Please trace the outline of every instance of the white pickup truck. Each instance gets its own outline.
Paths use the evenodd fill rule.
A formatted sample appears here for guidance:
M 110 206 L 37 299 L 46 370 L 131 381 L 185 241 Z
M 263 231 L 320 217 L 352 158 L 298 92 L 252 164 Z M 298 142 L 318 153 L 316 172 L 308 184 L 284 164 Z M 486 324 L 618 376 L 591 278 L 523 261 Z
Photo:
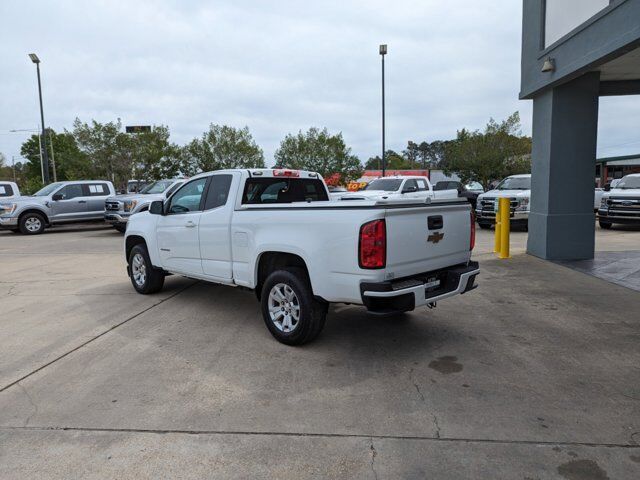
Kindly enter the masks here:
M 456 189 L 435 191 L 428 178 L 423 176 L 392 176 L 378 178 L 372 181 L 362 190 L 343 194 L 335 199 L 346 201 L 372 199 L 380 199 L 388 200 L 390 199 L 415 200 L 423 201 L 427 198 L 447 198 L 452 199 L 458 197 L 458 192 Z
M 375 314 L 391 314 L 409 311 L 424 305 L 433 306 L 439 300 L 473 290 L 479 265 L 470 259 L 475 240 L 475 228 L 469 205 L 465 199 L 433 200 L 368 200 L 345 202 L 330 201 L 324 181 L 317 173 L 291 170 L 252 169 L 248 170 L 223 170 L 201 174 L 191 179 L 164 201 L 153 201 L 148 211 L 130 217 L 125 237 L 125 251 L 130 279 L 136 291 L 147 294 L 159 291 L 168 272 L 196 279 L 254 290 L 261 303 L 264 320 L 272 335 L 283 344 L 296 345 L 310 341 L 319 334 L 324 325 L 329 303 L 361 304 Z

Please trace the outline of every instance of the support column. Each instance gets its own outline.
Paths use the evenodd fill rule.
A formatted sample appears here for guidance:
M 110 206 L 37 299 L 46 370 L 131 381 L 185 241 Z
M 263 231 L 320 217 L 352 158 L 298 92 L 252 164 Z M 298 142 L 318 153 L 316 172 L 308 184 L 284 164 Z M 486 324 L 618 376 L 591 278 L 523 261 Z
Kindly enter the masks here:
M 593 259 L 595 242 L 594 187 L 594 174 L 596 154 L 599 90 L 599 72 L 586 74 L 570 82 L 552 89 L 534 98 L 533 115 L 532 184 L 531 212 L 529 218 L 528 253 L 549 260 Z

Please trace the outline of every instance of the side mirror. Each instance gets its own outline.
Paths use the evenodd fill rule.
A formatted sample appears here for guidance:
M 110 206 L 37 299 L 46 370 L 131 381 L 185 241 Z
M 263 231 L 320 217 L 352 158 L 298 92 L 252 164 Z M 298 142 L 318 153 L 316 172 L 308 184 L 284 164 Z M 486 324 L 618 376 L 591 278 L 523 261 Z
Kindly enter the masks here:
M 417 191 L 417 187 L 413 186 L 409 186 L 411 187 L 407 187 L 401 192 L 404 193 L 410 193 L 415 192 Z
M 608 183 L 604 185 L 603 189 L 605 192 L 609 192 L 611 189 L 611 185 L 612 184 Z
M 64 199 L 64 196 L 62 194 L 58 193 L 54 194 L 52 197 L 53 202 L 54 201 L 59 201 Z
M 162 201 L 158 200 L 156 201 L 151 202 L 149 209 L 149 213 L 151 214 L 158 215 L 164 215 L 164 205 Z

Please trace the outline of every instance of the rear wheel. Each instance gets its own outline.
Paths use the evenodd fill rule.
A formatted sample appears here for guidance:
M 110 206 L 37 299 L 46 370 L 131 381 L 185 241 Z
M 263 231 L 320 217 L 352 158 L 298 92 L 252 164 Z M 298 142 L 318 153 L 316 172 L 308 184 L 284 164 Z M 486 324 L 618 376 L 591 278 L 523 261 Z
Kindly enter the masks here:
M 325 323 L 328 305 L 315 299 L 305 271 L 299 268 L 288 268 L 275 271 L 268 276 L 262 287 L 261 302 L 264 321 L 271 334 L 280 342 L 289 345 L 301 345 L 311 341 L 319 335 Z
M 143 294 L 150 294 L 155 293 L 161 290 L 164 283 L 165 275 L 163 271 L 154 267 L 151 263 L 146 246 L 140 244 L 133 247 L 129 256 L 129 273 L 132 284 L 137 292 Z
M 34 235 L 42 233 L 44 231 L 46 222 L 44 217 L 41 213 L 31 212 L 25 214 L 20 217 L 19 224 L 19 229 L 22 234 L 29 235 Z
M 599 224 L 600 228 L 605 229 L 611 229 L 612 227 L 612 223 L 599 220 Z

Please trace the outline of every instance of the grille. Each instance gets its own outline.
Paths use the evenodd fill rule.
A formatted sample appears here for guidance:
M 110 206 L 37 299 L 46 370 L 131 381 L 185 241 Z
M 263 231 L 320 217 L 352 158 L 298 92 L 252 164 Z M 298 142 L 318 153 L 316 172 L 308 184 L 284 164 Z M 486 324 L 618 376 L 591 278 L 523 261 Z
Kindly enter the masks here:
M 108 211 L 118 211 L 119 209 L 119 202 L 105 202 L 105 209 Z
M 485 198 L 481 200 L 481 211 L 483 212 L 494 213 L 495 209 L 496 198 Z M 511 199 L 510 205 L 511 207 L 511 212 L 514 212 L 518 204 L 518 200 Z

